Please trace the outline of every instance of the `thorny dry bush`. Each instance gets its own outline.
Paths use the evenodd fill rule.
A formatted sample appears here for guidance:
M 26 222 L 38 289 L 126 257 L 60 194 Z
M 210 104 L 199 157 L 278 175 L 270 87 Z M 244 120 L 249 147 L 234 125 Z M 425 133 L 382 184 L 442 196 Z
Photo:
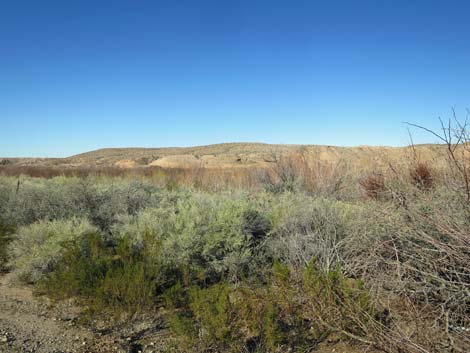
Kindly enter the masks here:
M 400 351 L 397 346 L 402 345 L 402 351 L 423 352 L 467 352 L 470 346 L 470 189 L 469 137 L 466 123 L 459 123 L 455 118 L 454 122 L 442 123 L 442 135 L 426 129 L 447 145 L 447 168 L 443 172 L 442 182 L 438 186 L 428 165 L 414 161 L 410 173 L 413 184 L 420 191 L 404 188 L 398 192 L 390 191 L 391 195 L 398 195 L 399 201 L 378 206 L 365 223 L 371 228 L 356 237 L 346 238 L 344 264 L 348 271 L 366 281 L 376 293 L 375 297 L 382 302 L 388 302 L 395 327 L 385 339 L 388 345 L 398 344 L 392 351 Z M 377 183 L 374 178 L 362 185 L 377 200 L 375 189 L 382 189 L 383 182 Z M 374 218 L 378 221 L 374 224 L 370 222 Z
M 274 192 L 297 191 L 302 191 L 339 198 L 354 192 L 351 187 L 354 179 L 349 166 L 344 160 L 332 161 L 323 161 L 317 156 L 313 156 L 300 149 L 299 151 L 280 157 L 273 155 L 273 166 L 266 170 L 260 176 L 260 180 L 268 190 Z
M 470 322 L 469 318 L 470 302 L 470 271 L 468 260 L 470 256 L 469 225 L 456 220 L 454 209 L 444 209 L 449 205 L 441 205 L 442 199 L 436 200 L 426 198 L 410 206 L 406 210 L 378 209 L 366 217 L 378 220 L 374 226 L 369 219 L 363 227 L 369 226 L 368 231 L 346 239 L 344 246 L 344 266 L 350 273 L 363 279 L 375 293 L 375 298 L 389 307 L 395 328 L 385 337 L 389 344 L 394 343 L 409 347 L 409 351 L 426 352 L 465 352 L 470 342 Z
M 386 193 L 385 180 L 383 174 L 375 172 L 375 173 L 370 174 L 360 180 L 359 183 L 363 190 L 366 196 L 374 199 L 378 199 L 384 197 Z
M 410 168 L 410 176 L 414 185 L 419 188 L 426 189 L 431 189 L 434 184 L 434 178 L 431 169 L 428 164 L 422 162 L 418 162 Z

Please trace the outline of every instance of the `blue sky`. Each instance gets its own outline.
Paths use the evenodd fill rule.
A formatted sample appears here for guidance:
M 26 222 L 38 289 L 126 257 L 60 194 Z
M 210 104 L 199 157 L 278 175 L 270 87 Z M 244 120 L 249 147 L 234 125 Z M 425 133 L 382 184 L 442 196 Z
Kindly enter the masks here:
M 404 121 L 412 121 L 432 128 L 437 127 L 438 117 L 449 117 L 452 106 L 462 118 L 470 102 L 470 1 L 360 1 L 259 1 L 253 0 L 171 1 L 93 1 L 3 0 L 0 6 L 0 156 L 66 156 L 98 148 L 138 146 L 146 147 L 183 146 L 240 141 L 276 143 L 348 145 L 403 145 L 409 142 Z M 415 132 L 415 142 L 436 141 L 431 136 Z

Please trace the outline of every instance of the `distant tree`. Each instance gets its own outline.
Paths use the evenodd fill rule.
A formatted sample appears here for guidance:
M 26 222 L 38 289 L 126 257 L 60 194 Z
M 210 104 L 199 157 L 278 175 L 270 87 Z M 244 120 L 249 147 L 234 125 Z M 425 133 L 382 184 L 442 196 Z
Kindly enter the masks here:
M 12 164 L 12 161 L 8 159 L 4 159 L 0 160 L 0 165 L 2 165 L 3 166 Z

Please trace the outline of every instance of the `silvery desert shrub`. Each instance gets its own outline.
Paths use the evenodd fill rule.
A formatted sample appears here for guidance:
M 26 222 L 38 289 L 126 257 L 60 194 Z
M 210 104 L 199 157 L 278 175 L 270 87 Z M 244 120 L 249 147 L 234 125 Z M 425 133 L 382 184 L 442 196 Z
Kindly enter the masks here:
M 191 273 L 190 277 L 194 278 L 200 275 L 207 279 L 225 276 L 235 279 L 248 271 L 263 264 L 263 256 L 255 250 L 260 249 L 269 235 L 271 228 L 271 222 L 267 214 L 269 207 L 270 198 L 263 195 L 256 199 L 244 193 L 224 193 L 216 194 L 202 193 L 194 191 L 188 194 L 182 191 L 162 200 L 159 207 L 148 208 L 140 212 L 135 216 L 129 216 L 121 217 L 116 225 L 112 229 L 112 239 L 129 239 L 137 250 L 142 249 L 145 239 L 154 239 L 160 243 L 164 258 L 170 266 L 178 268 L 184 267 Z
M 298 193 L 288 193 L 279 196 L 273 204 L 270 214 L 272 221 L 273 229 L 266 245 L 273 256 L 296 267 L 304 266 L 309 263 L 315 258 L 324 269 L 330 269 L 336 264 L 341 262 L 341 246 L 345 238 L 353 236 L 354 232 L 352 221 L 359 211 L 359 207 L 340 201 L 311 197 Z
M 86 178 L 67 177 L 55 177 L 47 180 L 43 179 L 23 177 L 18 179 L 9 177 L 0 177 L 0 209 L 4 218 L 14 225 L 27 225 L 40 220 L 48 220 L 67 219 L 72 217 L 87 218 L 95 225 L 103 230 L 108 231 L 121 215 L 133 215 L 145 208 L 157 205 L 162 197 L 161 189 L 147 181 L 90 177 Z
M 18 278 L 29 283 L 35 283 L 44 275 L 53 271 L 57 263 L 60 259 L 67 245 L 71 242 L 76 241 L 87 234 L 97 232 L 97 229 L 86 220 L 78 219 L 72 219 L 68 220 L 40 221 L 27 226 L 21 226 L 13 236 L 12 240 L 8 248 L 11 260 L 10 264 Z

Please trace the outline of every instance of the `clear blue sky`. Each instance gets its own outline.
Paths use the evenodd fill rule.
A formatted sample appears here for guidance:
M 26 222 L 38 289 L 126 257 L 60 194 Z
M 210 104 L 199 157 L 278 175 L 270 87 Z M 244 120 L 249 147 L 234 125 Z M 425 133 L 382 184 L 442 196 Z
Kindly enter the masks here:
M 102 147 L 141 146 L 145 147 L 182 146 L 240 141 L 344 145 L 403 145 L 408 143 L 408 134 L 402 121 L 412 121 L 434 128 L 439 116 L 448 117 L 453 106 L 461 116 L 470 105 L 470 1 L 379 1 L 258 1 L 254 0 L 170 1 L 95 1 L 2 0 L 0 6 L 0 156 L 66 156 Z M 435 141 L 432 137 L 416 132 L 416 142 Z

